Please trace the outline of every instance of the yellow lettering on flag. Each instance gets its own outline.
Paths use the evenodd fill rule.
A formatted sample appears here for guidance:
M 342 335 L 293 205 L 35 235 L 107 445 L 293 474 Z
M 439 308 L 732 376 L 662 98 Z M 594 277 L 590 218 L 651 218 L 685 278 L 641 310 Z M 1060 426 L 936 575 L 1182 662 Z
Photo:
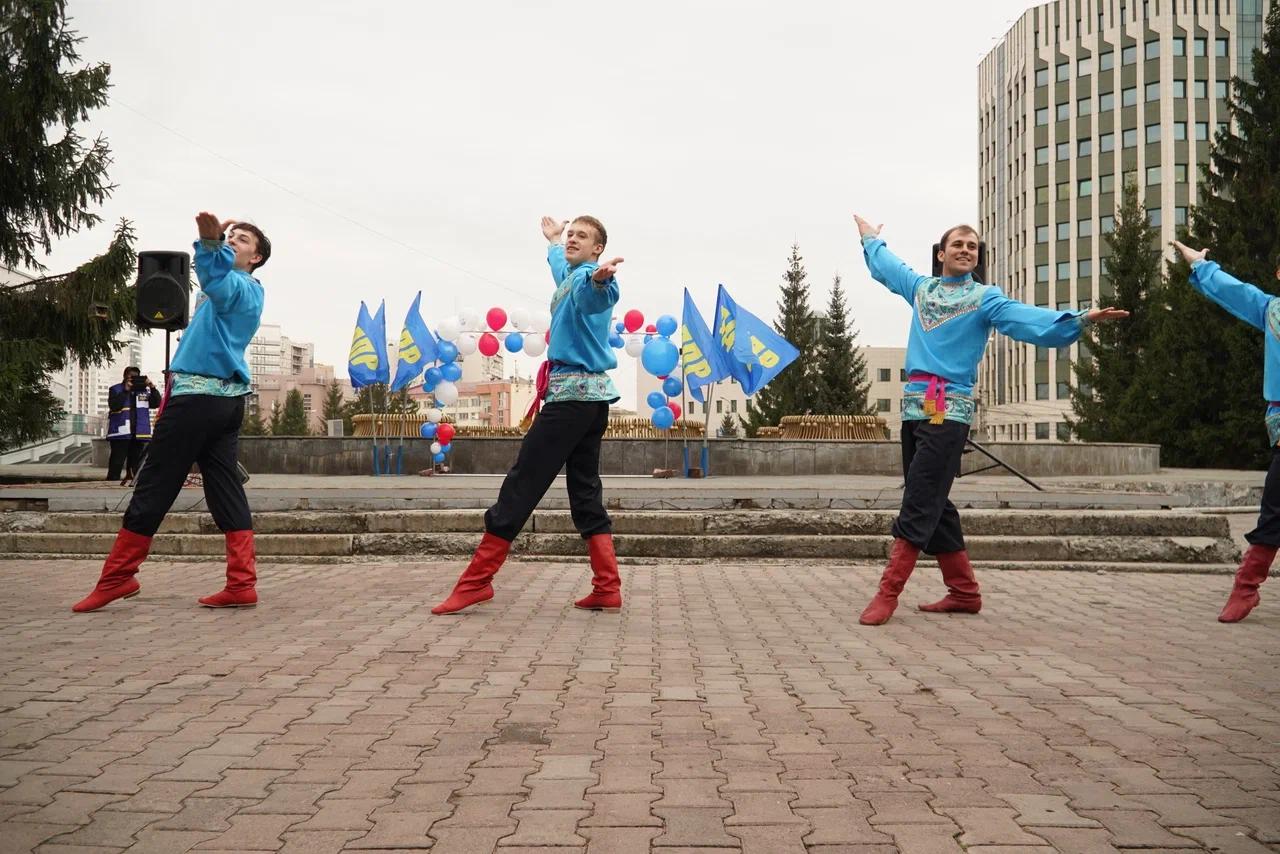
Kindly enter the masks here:
M 761 365 L 766 368 L 772 368 L 778 363 L 779 357 L 772 351 L 767 349 L 765 344 L 753 335 L 750 339 L 753 354 L 757 356 Z
M 403 329 L 399 345 L 399 359 L 410 364 L 416 364 L 421 357 L 421 353 L 416 343 L 408 329 Z
M 378 357 L 374 345 L 364 331 L 357 328 L 354 333 L 349 355 L 349 363 L 364 367 L 370 370 L 376 370 L 378 365 Z
M 682 341 L 683 367 L 685 375 L 705 378 L 711 376 L 712 370 L 708 360 L 694 341 L 687 325 L 683 330 Z

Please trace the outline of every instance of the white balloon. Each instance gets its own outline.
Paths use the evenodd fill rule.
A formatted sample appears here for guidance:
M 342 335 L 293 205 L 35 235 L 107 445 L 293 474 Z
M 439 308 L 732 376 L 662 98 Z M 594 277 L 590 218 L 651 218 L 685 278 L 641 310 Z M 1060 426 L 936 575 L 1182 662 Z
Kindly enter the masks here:
M 453 342 L 458 337 L 462 327 L 461 321 L 455 316 L 451 316 L 440 321 L 437 328 L 437 333 L 442 340 Z
M 509 315 L 509 320 L 515 329 L 523 329 L 527 327 L 529 323 L 529 312 L 522 308 L 519 307 L 512 309 Z
M 445 405 L 452 405 L 457 401 L 459 394 L 457 386 L 453 383 L 448 381 L 442 381 L 437 386 L 434 393 L 438 401 Z
M 455 343 L 460 356 L 466 356 L 476 352 L 478 345 L 478 336 L 473 333 L 464 333 L 460 334 Z
M 434 407 L 427 410 L 425 414 L 429 423 L 439 423 L 444 415 L 439 408 L 434 408 Z M 439 389 L 437 385 L 437 394 Z
M 625 345 L 625 350 L 627 354 L 633 357 L 640 357 L 644 347 L 644 340 L 637 336 L 629 338 Z
M 463 329 L 467 331 L 476 331 L 480 329 L 481 323 L 481 314 L 476 308 L 468 307 L 462 310 L 459 315 Z
M 523 349 L 526 354 L 532 357 L 536 357 L 542 355 L 546 349 L 546 342 L 541 334 L 531 333 L 525 335 L 523 341 Z
M 438 441 L 434 441 L 430 446 L 430 452 L 433 454 L 440 453 L 442 446 Z
M 551 322 L 551 312 L 547 309 L 539 309 L 530 313 L 529 322 L 530 328 L 534 331 L 541 332 L 545 332 L 550 328 Z

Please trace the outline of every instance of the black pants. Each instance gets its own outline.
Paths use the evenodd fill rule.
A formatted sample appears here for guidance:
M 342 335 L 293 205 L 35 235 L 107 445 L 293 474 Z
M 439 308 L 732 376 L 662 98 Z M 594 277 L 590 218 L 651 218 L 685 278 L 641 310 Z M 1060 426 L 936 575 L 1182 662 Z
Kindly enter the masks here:
M 612 531 L 611 520 L 604 507 L 602 484 L 599 475 L 601 441 L 608 424 L 608 403 L 567 401 L 545 404 L 522 441 L 515 465 L 508 471 L 496 502 L 485 514 L 485 531 L 508 541 L 514 540 L 561 469 L 565 468 L 571 513 L 575 526 L 583 538 Z
M 1265 482 L 1257 526 L 1244 536 L 1251 545 L 1261 545 L 1280 546 L 1280 447 L 1275 447 Z
M 179 395 L 170 398 L 155 426 L 146 461 L 138 476 L 131 502 L 125 514 L 123 527 L 136 534 L 153 536 L 176 499 L 194 462 L 199 464 L 207 506 L 220 530 L 226 532 L 252 529 L 251 513 L 236 466 L 239 430 L 243 419 L 245 404 L 244 397 L 223 397 L 207 395 Z
M 969 431 L 969 426 L 961 422 L 945 421 L 937 425 L 924 421 L 903 421 L 902 426 L 902 445 L 905 488 L 900 512 L 892 527 L 893 536 L 905 539 L 929 555 L 965 550 L 958 511 L 948 497 L 951 486 L 960 469 L 961 457 Z
M 134 438 L 109 440 L 110 454 L 107 477 L 108 481 L 119 480 L 123 471 L 131 478 L 137 473 L 139 462 L 148 445 L 148 440 Z

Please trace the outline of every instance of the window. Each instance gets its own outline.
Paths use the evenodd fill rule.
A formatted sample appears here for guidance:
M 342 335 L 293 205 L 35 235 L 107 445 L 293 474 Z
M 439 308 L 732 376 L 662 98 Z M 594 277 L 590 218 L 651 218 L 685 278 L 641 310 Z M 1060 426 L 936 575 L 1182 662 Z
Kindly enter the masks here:
M 1128 148 L 1135 147 L 1137 143 L 1137 130 L 1132 128 L 1128 129 L 1125 129 L 1122 134 L 1122 144 L 1124 148 Z
M 1056 110 L 1056 117 L 1058 121 L 1068 121 L 1070 116 L 1070 107 L 1069 102 L 1058 103 Z
M 1049 422 L 1037 422 L 1035 425 L 1035 438 L 1038 440 L 1048 440 L 1050 433 L 1050 426 Z M 1048 383 L 1037 384 L 1037 399 L 1048 400 Z M 1044 393 L 1042 397 L 1041 393 L 1042 386 Z
M 1186 50 L 1186 42 L 1185 37 L 1174 37 L 1172 40 L 1172 54 L 1175 56 L 1185 56 Z
M 730 412 L 735 413 L 738 411 L 738 402 L 735 398 L 734 400 L 730 400 Z
M 1106 133 L 1099 136 L 1099 150 L 1102 152 L 1110 152 L 1114 150 L 1115 141 L 1113 133 Z
M 1162 213 L 1160 207 L 1153 207 L 1147 210 L 1147 215 L 1149 223 L 1152 227 L 1160 227 L 1162 224 Z
M 881 382 L 891 382 L 891 369 L 882 368 L 878 370 L 878 380 Z
M 1061 261 L 1057 263 L 1056 268 L 1057 278 L 1060 280 L 1066 280 L 1071 278 L 1071 263 L 1068 261 Z
M 723 413 L 723 400 L 716 400 L 716 410 L 717 414 Z M 886 409 L 882 411 L 887 411 Z
M 1088 97 L 1078 99 L 1077 104 L 1077 116 L 1086 116 L 1091 114 L 1092 110 L 1092 100 Z
M 1056 185 L 1056 199 L 1059 201 L 1064 201 L 1070 198 L 1070 182 L 1063 182 Z
M 1085 279 L 1092 277 L 1092 258 L 1081 258 L 1077 263 L 1077 274 L 1078 278 Z
M 1216 134 L 1225 134 L 1229 131 L 1227 122 L 1218 122 L 1216 126 Z
M 1172 91 L 1174 99 L 1182 99 L 1186 97 L 1186 81 L 1182 79 L 1175 79 L 1172 83 Z
M 1048 188 L 1046 184 L 1045 186 L 1040 186 L 1036 188 L 1036 204 L 1047 204 L 1048 200 Z
M 1104 71 L 1114 69 L 1114 52 L 1108 51 L 1099 55 L 1099 69 Z
M 1130 45 L 1122 48 L 1122 65 L 1130 65 L 1136 63 L 1137 50 L 1136 45 Z
M 1049 150 L 1048 146 L 1036 147 L 1035 156 L 1035 161 L 1037 165 L 1043 165 L 1049 163 Z
M 890 399 L 877 399 L 877 411 L 882 412 L 889 412 L 890 410 L 891 403 Z M 720 401 L 716 402 L 720 404 Z
M 1146 181 L 1147 185 L 1155 185 L 1161 183 L 1161 170 L 1160 166 L 1151 166 L 1146 168 Z
M 1122 176 L 1123 185 L 1127 186 L 1131 185 L 1136 186 L 1137 182 L 1137 174 L 1136 169 L 1125 171 Z
M 1132 106 L 1137 104 L 1137 91 L 1136 87 L 1127 87 L 1122 89 L 1122 106 Z
M 1066 422 L 1056 422 L 1056 434 L 1058 441 L 1065 442 L 1070 441 L 1071 435 L 1070 425 Z M 1060 394 L 1060 397 L 1066 397 L 1070 395 L 1067 395 Z
M 1087 178 L 1078 180 L 1077 191 L 1079 196 L 1083 197 L 1092 195 L 1092 180 Z
M 1175 164 L 1174 166 L 1173 179 L 1175 183 L 1187 183 L 1187 164 Z
M 1205 141 L 1209 139 L 1208 122 L 1195 122 L 1195 139 L 1198 141 Z
M 1086 76 L 1091 74 L 1093 62 L 1092 57 L 1085 57 L 1077 59 L 1077 74 L 1080 76 Z
M 1046 263 L 1042 265 L 1038 265 L 1036 269 L 1036 281 L 1039 283 L 1045 283 L 1049 281 L 1049 267 Z
M 1159 57 L 1159 42 L 1153 40 L 1145 43 L 1145 59 L 1155 59 Z
M 1077 152 L 1077 156 L 1082 157 L 1090 156 L 1092 153 L 1092 140 L 1088 138 L 1078 140 Z
M 1099 179 L 1099 193 L 1109 193 L 1114 192 L 1114 174 L 1108 172 L 1107 174 L 1101 175 Z
M 1056 397 L 1061 400 L 1065 399 L 1069 399 L 1070 395 L 1069 383 L 1065 381 L 1059 381 L 1056 385 Z
M 1070 236 L 1070 224 L 1067 222 L 1062 222 L 1057 224 L 1057 240 L 1067 240 Z
M 1036 241 L 1038 244 L 1049 243 L 1049 225 L 1041 225 L 1036 227 Z
M 1049 118 L 1049 112 L 1047 107 L 1037 109 L 1035 115 L 1035 121 L 1037 126 L 1044 126 L 1048 124 Z
M 1035 361 L 1038 363 L 1047 363 L 1049 360 L 1049 351 L 1047 347 L 1037 346 L 1035 349 Z
M 1161 129 L 1159 124 L 1151 124 L 1146 126 L 1145 131 L 1145 136 L 1147 144 L 1159 142 L 1161 137 Z M 1185 132 L 1185 123 L 1184 125 L 1184 134 Z
M 1070 345 L 1060 347 L 1056 348 L 1056 358 L 1059 360 L 1070 360 Z M 1071 310 L 1071 306 L 1070 303 L 1059 303 L 1058 310 Z
M 1175 216 L 1174 221 L 1176 225 L 1185 225 L 1187 221 L 1188 210 L 1187 207 L 1179 206 L 1174 209 Z
M 1215 97 L 1221 100 L 1227 99 L 1228 95 L 1228 83 L 1225 81 L 1215 81 Z
M 1065 62 L 1056 65 L 1056 80 L 1059 82 L 1063 82 L 1068 80 L 1070 75 L 1070 68 L 1069 63 Z
M 1215 55 L 1220 58 L 1228 56 L 1228 38 L 1215 38 Z
M 1077 237 L 1087 237 L 1092 235 L 1092 219 L 1080 219 L 1077 224 Z
M 1049 82 L 1049 70 L 1046 68 L 1036 69 L 1035 78 L 1035 86 L 1046 86 Z
M 900 381 L 904 383 L 908 381 L 908 374 L 905 368 L 901 368 L 899 372 L 900 376 Z
M 1114 232 L 1114 215 L 1102 215 L 1099 221 L 1100 233 L 1104 234 Z
M 1067 142 L 1057 143 L 1056 150 L 1056 158 L 1060 161 L 1070 159 L 1071 151 L 1070 143 Z
M 1099 112 L 1108 112 L 1114 110 L 1114 93 L 1110 92 L 1101 93 L 1099 97 Z
M 1145 89 L 1145 98 L 1147 102 L 1160 100 L 1160 84 L 1157 80 L 1156 82 L 1147 83 Z
M 1207 39 L 1203 37 L 1197 37 L 1193 39 L 1193 55 L 1199 57 L 1203 57 L 1207 55 Z

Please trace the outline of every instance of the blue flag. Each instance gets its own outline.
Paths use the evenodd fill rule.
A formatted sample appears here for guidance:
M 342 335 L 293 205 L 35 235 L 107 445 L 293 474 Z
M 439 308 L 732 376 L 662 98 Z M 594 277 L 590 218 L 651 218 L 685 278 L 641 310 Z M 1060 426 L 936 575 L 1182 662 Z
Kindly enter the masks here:
M 386 363 L 385 327 L 383 306 L 379 310 L 376 320 L 371 318 L 364 302 L 362 300 L 349 353 L 349 376 L 353 388 L 358 389 L 364 386 L 379 382 L 386 382 L 390 367 Z
M 376 382 L 387 384 L 390 380 L 390 371 L 389 358 L 386 340 L 385 311 L 385 298 L 373 318 L 373 328 L 371 332 L 371 336 L 379 357 L 379 362 L 377 370 Z
M 738 382 L 746 395 L 751 396 L 762 388 L 799 356 L 799 351 L 763 321 L 736 304 L 722 284 L 718 290 L 716 316 L 716 338 L 721 352 L 726 360 L 730 376 Z
M 684 295 L 682 341 L 681 354 L 683 375 L 691 397 L 698 402 L 704 402 L 702 387 L 722 380 L 729 376 L 729 371 L 722 354 L 716 344 L 705 321 L 698 311 L 686 287 Z
M 399 342 L 398 357 L 395 378 L 390 388 L 393 393 L 409 385 L 422 374 L 427 365 L 437 360 L 436 341 L 421 317 L 420 308 L 421 291 L 419 291 L 406 316 Z

